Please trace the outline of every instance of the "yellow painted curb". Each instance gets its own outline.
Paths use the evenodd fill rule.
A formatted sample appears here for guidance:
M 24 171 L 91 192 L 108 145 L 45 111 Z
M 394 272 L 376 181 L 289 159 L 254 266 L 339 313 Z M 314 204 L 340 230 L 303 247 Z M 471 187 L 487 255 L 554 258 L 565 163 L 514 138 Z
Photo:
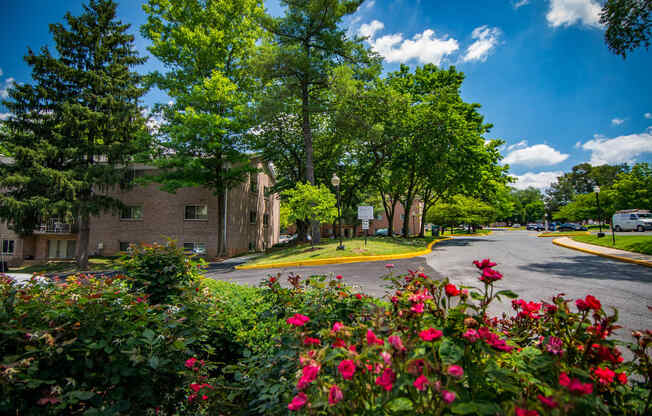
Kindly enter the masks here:
M 447 236 L 450 237 L 481 237 L 488 236 L 492 234 L 492 230 L 487 233 L 465 234 L 458 234 Z
M 254 265 L 245 265 L 235 266 L 235 269 L 239 270 L 260 269 L 281 268 L 288 267 L 311 266 L 317 266 L 333 264 L 355 263 L 362 262 L 383 261 L 410 258 L 425 255 L 431 252 L 433 246 L 438 242 L 453 239 L 449 237 L 433 241 L 429 243 L 426 249 L 414 252 L 389 255 L 366 256 L 346 257 L 341 257 L 313 260 L 307 260 L 295 262 L 290 262 Z
M 591 235 L 591 233 L 587 231 L 580 234 L 577 233 L 573 234 L 562 234 L 564 233 L 558 234 L 554 234 L 542 233 L 536 236 L 539 237 L 570 237 L 582 235 Z
M 620 261 L 643 266 L 648 267 L 652 267 L 652 262 L 647 261 L 643 260 L 634 259 L 603 253 L 595 251 L 566 244 L 558 240 L 553 240 L 552 243 L 558 246 L 574 250 L 607 258 Z M 590 244 L 588 243 L 582 243 L 585 244 Z M 595 247 L 600 247 L 599 245 Z

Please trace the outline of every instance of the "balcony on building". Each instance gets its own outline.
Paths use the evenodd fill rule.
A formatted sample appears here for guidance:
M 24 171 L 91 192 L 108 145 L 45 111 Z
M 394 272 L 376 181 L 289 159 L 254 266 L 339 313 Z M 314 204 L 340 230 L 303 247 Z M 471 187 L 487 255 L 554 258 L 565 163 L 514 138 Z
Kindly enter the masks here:
M 34 231 L 35 234 L 73 234 L 77 233 L 78 229 L 76 222 L 64 221 L 57 218 L 50 218 L 41 223 Z

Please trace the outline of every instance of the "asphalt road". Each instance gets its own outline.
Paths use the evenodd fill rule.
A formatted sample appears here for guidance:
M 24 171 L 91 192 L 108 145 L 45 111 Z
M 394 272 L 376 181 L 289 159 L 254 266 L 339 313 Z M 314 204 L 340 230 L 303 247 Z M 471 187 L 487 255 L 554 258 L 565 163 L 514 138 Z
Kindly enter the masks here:
M 652 312 L 648 311 L 647 305 L 652 305 L 652 269 L 641 266 L 619 262 L 553 245 L 550 238 L 536 238 L 537 232 L 519 231 L 498 231 L 487 237 L 463 237 L 437 243 L 430 254 L 424 257 L 392 261 L 396 271 L 421 270 L 435 278 L 449 277 L 455 284 L 480 287 L 477 270 L 471 262 L 476 259 L 490 258 L 499 264 L 495 268 L 505 275 L 496 287 L 513 290 L 526 300 L 550 300 L 553 295 L 563 293 L 574 299 L 591 294 L 597 297 L 606 308 L 614 307 L 619 310 L 620 324 L 629 329 L 641 329 L 652 328 Z M 207 271 L 206 275 L 214 279 L 227 280 L 242 284 L 256 285 L 269 275 L 296 273 L 305 276 L 329 273 L 343 275 L 348 283 L 360 286 L 368 294 L 378 296 L 385 295 L 385 281 L 379 277 L 387 273 L 384 262 L 355 263 L 339 265 L 257 270 L 234 270 L 233 266 L 242 262 L 246 259 L 232 259 Z M 502 304 L 492 305 L 491 313 L 511 312 L 511 303 L 507 301 Z M 627 338 L 629 331 L 621 330 L 620 337 Z

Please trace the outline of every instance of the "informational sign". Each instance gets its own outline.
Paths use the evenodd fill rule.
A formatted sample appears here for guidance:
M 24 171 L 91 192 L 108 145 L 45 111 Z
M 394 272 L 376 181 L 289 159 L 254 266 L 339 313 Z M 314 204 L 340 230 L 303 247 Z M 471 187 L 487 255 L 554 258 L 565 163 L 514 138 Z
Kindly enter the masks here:
M 362 230 L 368 230 L 369 228 L 369 220 L 362 220 Z
M 373 210 L 373 206 L 358 206 L 358 219 L 361 220 L 373 220 L 374 218 Z

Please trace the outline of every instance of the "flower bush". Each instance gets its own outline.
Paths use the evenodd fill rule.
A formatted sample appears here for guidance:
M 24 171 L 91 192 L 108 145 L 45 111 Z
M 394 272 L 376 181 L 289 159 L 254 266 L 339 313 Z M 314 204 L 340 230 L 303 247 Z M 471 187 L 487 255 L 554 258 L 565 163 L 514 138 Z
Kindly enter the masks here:
M 606 313 L 598 299 L 590 295 L 573 302 L 558 294 L 549 302 L 526 302 L 510 291 L 496 291 L 493 283 L 503 278 L 490 260 L 477 261 L 479 287 L 457 287 L 447 280 L 436 281 L 421 273 L 388 276 L 392 289 L 390 307 L 361 312 L 358 319 L 352 319 L 346 324 L 326 321 L 320 326 L 311 324 L 321 313 L 288 319 L 299 353 L 293 397 L 286 403 L 289 411 L 303 414 L 366 415 L 391 414 L 503 414 L 512 415 L 577 414 L 650 414 L 650 369 L 649 350 L 651 332 L 635 333 L 637 344 L 633 346 L 634 360 L 626 363 L 616 341 L 609 338 L 617 328 L 617 315 Z M 511 297 L 515 316 L 497 318 L 487 316 L 487 308 L 493 301 Z

